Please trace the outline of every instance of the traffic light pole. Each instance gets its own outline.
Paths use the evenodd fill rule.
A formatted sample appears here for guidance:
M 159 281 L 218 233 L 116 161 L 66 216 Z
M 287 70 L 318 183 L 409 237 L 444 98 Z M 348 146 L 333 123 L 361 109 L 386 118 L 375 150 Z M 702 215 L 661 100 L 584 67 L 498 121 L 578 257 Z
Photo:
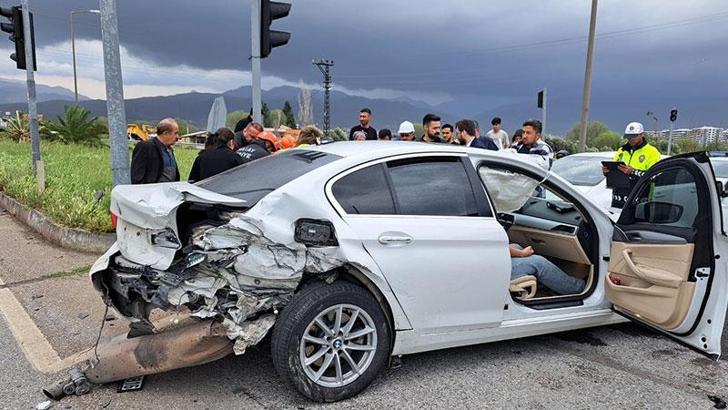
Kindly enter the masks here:
M 262 114 L 261 89 L 261 12 L 261 0 L 251 0 L 251 66 L 252 98 L 253 112 L 252 114 L 254 122 L 263 123 Z
M 542 91 L 543 91 L 542 104 L 542 136 L 545 137 L 546 135 L 547 113 L 547 90 L 545 86 Z
M 45 188 L 44 175 L 44 169 L 41 161 L 40 142 L 38 120 L 35 82 L 33 69 L 36 65 L 33 56 L 32 33 L 30 19 L 28 0 L 21 0 L 23 27 L 23 37 L 28 40 L 24 42 L 25 50 L 28 103 L 29 127 L 30 128 L 32 152 L 32 167 L 34 174 L 38 180 L 39 188 L 41 191 Z
M 667 155 L 670 156 L 672 155 L 673 134 L 674 125 L 674 121 L 670 121 L 670 127 L 668 136 L 668 140 Z
M 126 132 L 127 127 L 123 91 L 123 84 L 120 59 L 119 37 L 117 11 L 117 0 L 99 0 L 103 49 L 105 78 L 106 98 L 110 144 L 111 166 L 114 186 L 130 183 L 130 174 L 128 140 Z

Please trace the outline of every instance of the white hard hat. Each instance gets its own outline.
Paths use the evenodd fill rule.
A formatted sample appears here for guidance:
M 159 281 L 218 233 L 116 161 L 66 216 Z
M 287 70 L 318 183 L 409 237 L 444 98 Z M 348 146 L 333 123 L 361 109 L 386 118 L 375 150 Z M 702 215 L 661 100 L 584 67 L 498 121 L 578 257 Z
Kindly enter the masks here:
M 644 128 L 642 123 L 638 122 L 631 122 L 626 126 L 625 131 L 625 137 L 629 136 L 633 136 L 641 134 L 644 132 Z
M 405 121 L 401 123 L 399 127 L 398 134 L 414 133 L 415 131 L 414 125 L 410 122 L 409 121 Z

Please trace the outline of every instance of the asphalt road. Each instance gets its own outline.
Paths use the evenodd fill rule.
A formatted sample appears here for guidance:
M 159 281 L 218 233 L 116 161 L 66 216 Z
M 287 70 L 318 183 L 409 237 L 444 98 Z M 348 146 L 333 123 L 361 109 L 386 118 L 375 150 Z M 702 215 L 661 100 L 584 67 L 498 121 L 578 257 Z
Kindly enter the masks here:
M 709 394 L 728 399 L 728 361 L 714 362 L 661 336 L 635 325 L 627 324 L 405 356 L 400 368 L 387 370 L 362 394 L 350 400 L 324 407 L 402 408 L 443 407 L 466 408 L 713 408 Z M 290 408 L 317 407 L 280 380 L 272 368 L 269 342 L 265 341 L 239 357 L 230 357 L 206 365 L 147 377 L 144 390 L 131 393 L 116 393 L 116 385 L 100 386 L 85 396 L 68 398 L 53 404 L 53 408 Z M 6 218 L 0 218 L 0 276 L 6 283 L 23 282 L 9 288 L 49 343 L 61 358 L 89 347 L 95 338 L 103 311 L 99 310 L 100 300 L 83 277 L 45 277 L 55 269 L 87 264 L 93 256 L 72 254 L 44 243 Z M 11 333 L 4 317 L 0 316 L 0 408 L 33 408 L 45 399 L 40 389 L 64 374 L 41 374 L 33 369 Z M 122 331 L 125 325 L 120 319 L 108 323 L 104 335 Z M 21 238 L 28 243 L 11 253 L 10 237 Z M 47 266 L 30 273 L 25 266 Z M 724 336 L 723 350 L 728 352 L 728 345 Z M 26 251 L 28 246 L 33 246 L 33 254 Z

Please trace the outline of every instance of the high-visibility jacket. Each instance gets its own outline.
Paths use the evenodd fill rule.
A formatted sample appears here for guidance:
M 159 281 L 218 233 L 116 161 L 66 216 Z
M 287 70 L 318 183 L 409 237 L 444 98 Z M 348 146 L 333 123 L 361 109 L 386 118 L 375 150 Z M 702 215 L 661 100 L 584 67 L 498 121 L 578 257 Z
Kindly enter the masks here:
M 614 160 L 623 162 L 634 169 L 633 175 L 637 177 L 641 176 L 650 168 L 655 164 L 660 161 L 661 155 L 659 151 L 645 140 L 638 147 L 633 147 L 628 143 L 619 148 L 615 155 Z

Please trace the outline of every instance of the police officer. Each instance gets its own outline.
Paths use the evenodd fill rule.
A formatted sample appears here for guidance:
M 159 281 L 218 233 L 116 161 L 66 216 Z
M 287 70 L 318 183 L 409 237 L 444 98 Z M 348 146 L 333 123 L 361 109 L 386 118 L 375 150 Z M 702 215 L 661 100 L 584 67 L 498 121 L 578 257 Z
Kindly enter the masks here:
M 661 155 L 657 148 L 648 143 L 644 135 L 644 128 L 642 124 L 638 122 L 631 122 L 626 127 L 624 136 L 629 141 L 619 148 L 614 157 L 614 161 L 623 162 L 625 165 L 619 165 L 618 170 L 629 176 L 630 184 L 620 187 L 613 188 L 613 193 L 612 206 L 621 208 L 635 183 L 644 173 L 661 159 Z M 603 170 L 605 174 L 610 171 L 604 166 Z

